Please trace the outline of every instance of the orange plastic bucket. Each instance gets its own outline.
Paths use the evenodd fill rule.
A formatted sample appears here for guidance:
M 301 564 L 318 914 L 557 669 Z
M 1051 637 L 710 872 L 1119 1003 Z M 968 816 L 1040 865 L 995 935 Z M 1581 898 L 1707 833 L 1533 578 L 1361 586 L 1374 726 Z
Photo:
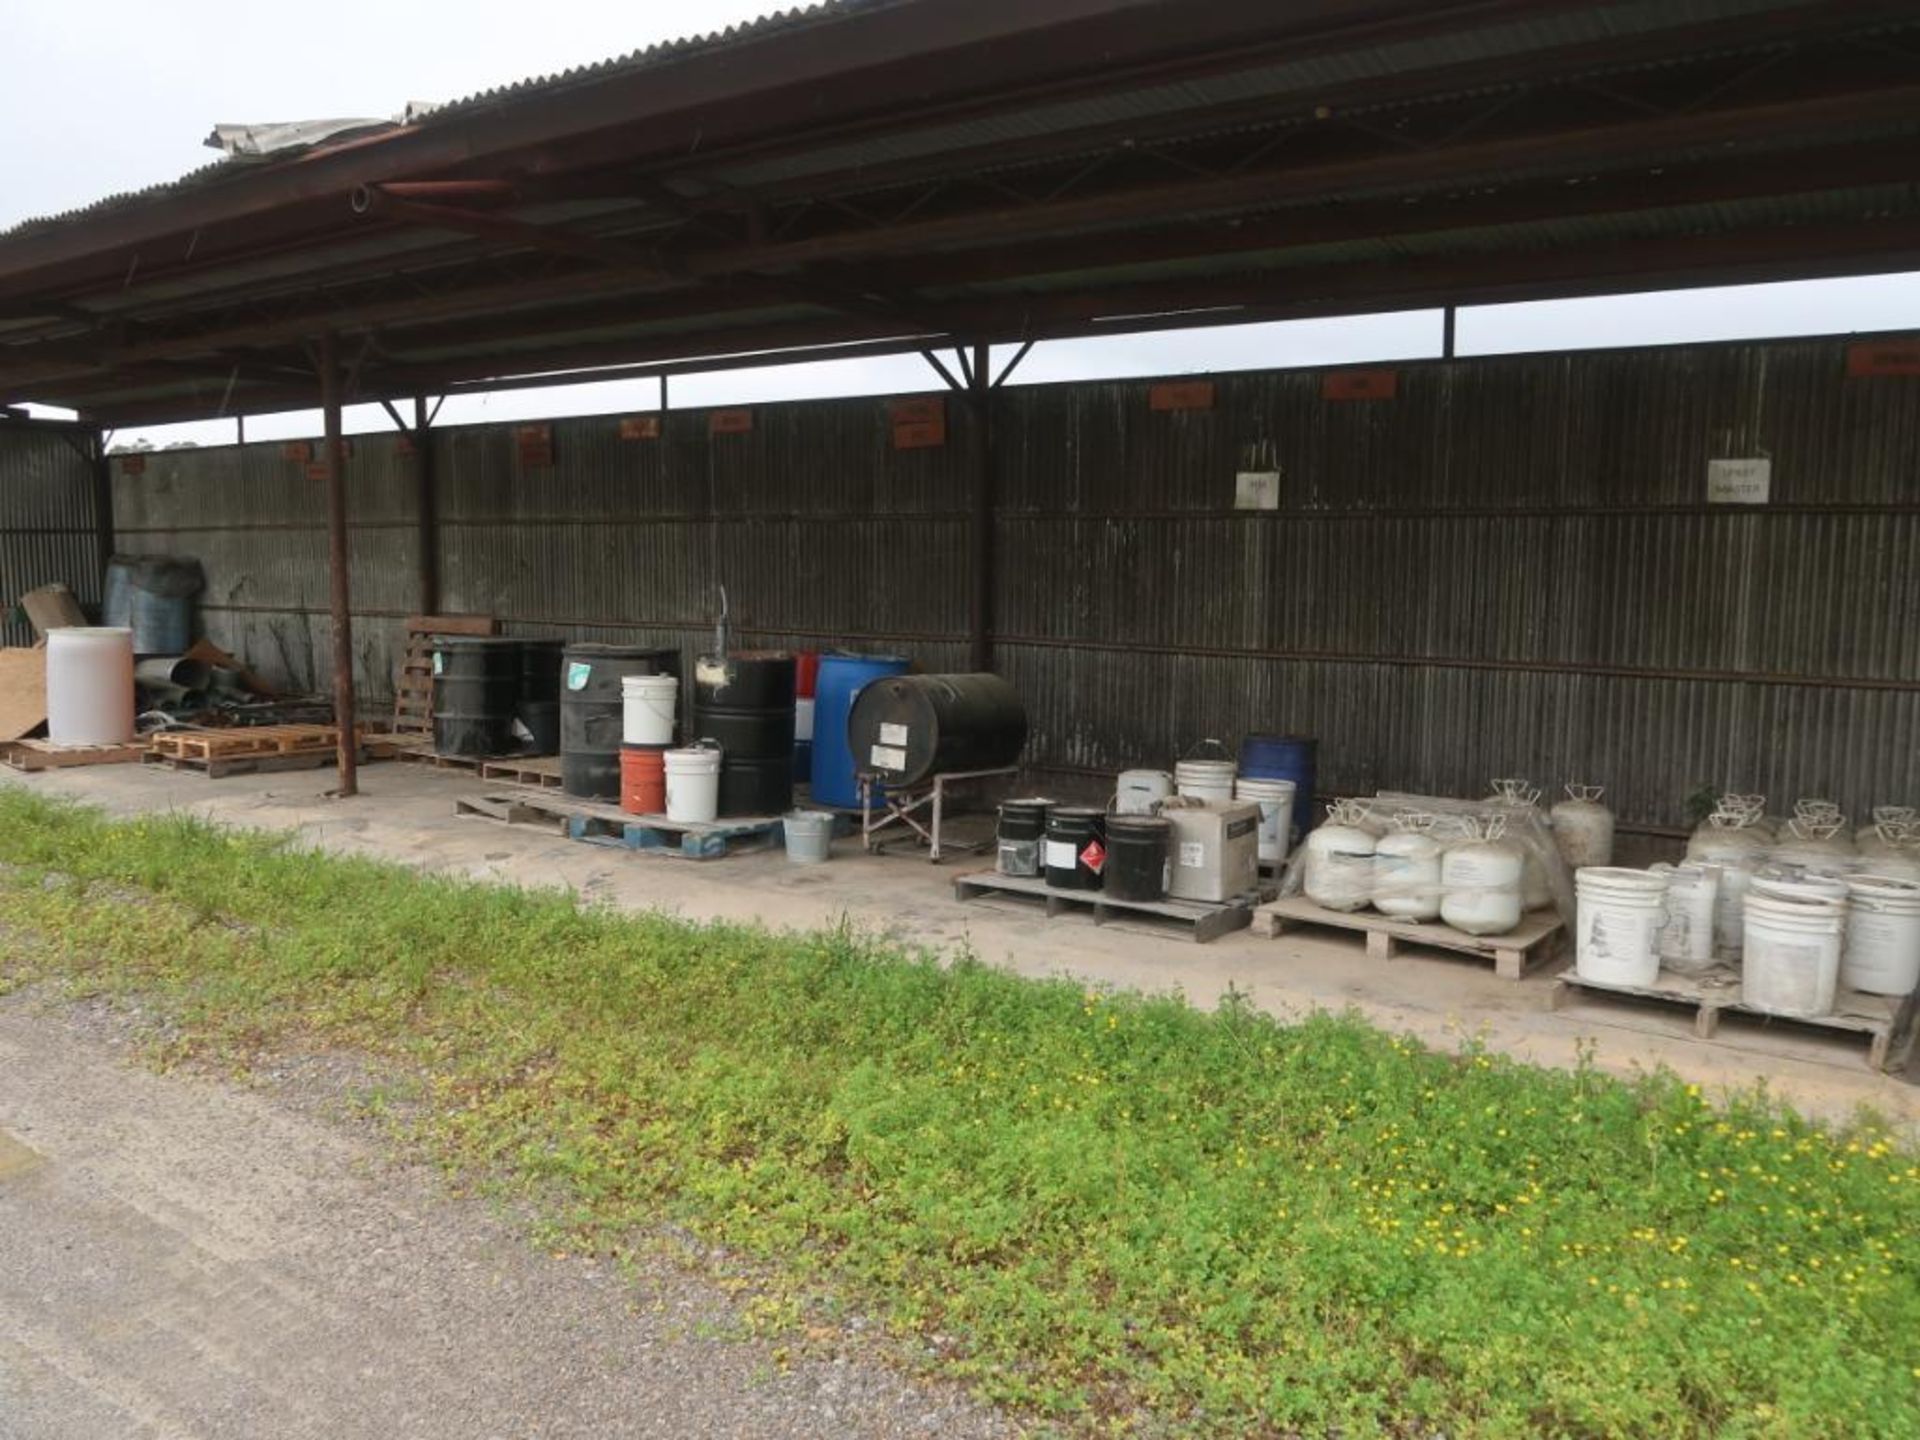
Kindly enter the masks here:
M 666 812 L 664 754 L 666 747 L 630 745 L 621 748 L 621 808 L 628 813 L 657 815 Z

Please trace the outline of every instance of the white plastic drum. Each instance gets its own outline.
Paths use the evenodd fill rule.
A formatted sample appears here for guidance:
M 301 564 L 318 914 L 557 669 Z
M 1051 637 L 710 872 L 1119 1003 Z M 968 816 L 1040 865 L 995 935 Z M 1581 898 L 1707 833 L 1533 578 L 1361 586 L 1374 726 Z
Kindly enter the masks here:
M 664 755 L 667 814 L 670 819 L 683 822 L 710 822 L 716 820 L 722 751 L 716 747 L 698 747 L 689 749 L 667 750 Z
M 626 744 L 663 746 L 672 744 L 678 705 L 678 678 L 672 675 L 629 675 L 622 678 L 623 722 L 623 739 Z
M 1525 862 L 1519 850 L 1500 842 L 1495 838 L 1467 841 L 1449 848 L 1443 856 L 1441 870 L 1442 892 L 1441 917 L 1445 923 L 1468 934 L 1483 935 L 1503 934 L 1516 928 L 1522 917 L 1522 884 Z
M 1686 975 L 1700 975 L 1713 967 L 1715 946 L 1715 922 L 1719 889 L 1716 872 L 1710 867 L 1687 865 L 1675 867 L 1662 864 L 1650 867 L 1652 873 L 1662 874 L 1667 882 L 1661 927 L 1656 938 L 1656 948 L 1662 967 Z
M 1580 977 L 1607 984 L 1647 987 L 1656 982 L 1661 966 L 1656 940 L 1663 926 L 1668 876 L 1653 872 L 1610 867 L 1587 867 L 1576 872 L 1576 971 Z
M 1147 769 L 1131 769 L 1119 773 L 1116 786 L 1115 813 L 1126 815 L 1148 815 L 1156 813 L 1160 802 L 1174 794 L 1174 777 L 1166 771 Z
M 48 631 L 46 657 L 46 709 L 50 741 L 60 745 L 110 745 L 131 742 L 135 733 L 133 635 L 131 629 L 118 627 L 62 627 Z
M 1849 882 L 1850 896 L 1839 982 L 1845 988 L 1880 995 L 1905 997 L 1920 986 L 1920 883 L 1895 879 L 1859 877 Z
M 1837 991 L 1846 903 L 1816 898 L 1794 898 L 1764 893 L 1756 887 L 1746 896 L 1742 999 L 1752 1009 L 1785 1016 L 1815 1016 L 1831 1013 Z
M 1292 835 L 1292 813 L 1296 791 L 1295 781 L 1241 777 L 1235 781 L 1235 798 L 1258 805 L 1261 813 L 1258 835 L 1258 855 L 1261 863 L 1276 866 L 1285 862 L 1290 848 Z

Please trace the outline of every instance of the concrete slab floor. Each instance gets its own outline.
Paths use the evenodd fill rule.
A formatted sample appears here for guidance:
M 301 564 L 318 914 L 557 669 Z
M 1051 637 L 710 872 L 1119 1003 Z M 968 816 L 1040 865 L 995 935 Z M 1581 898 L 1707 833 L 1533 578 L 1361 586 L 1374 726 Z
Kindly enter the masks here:
M 687 916 L 806 928 L 849 920 L 902 941 L 946 948 L 968 945 L 982 959 L 1031 976 L 1062 976 L 1153 993 L 1177 989 L 1196 1005 L 1212 1006 L 1231 988 L 1278 1017 L 1351 1006 L 1377 1024 L 1446 1049 L 1477 1035 L 1491 1048 L 1543 1065 L 1570 1066 L 1586 1044 L 1601 1067 L 1621 1075 L 1661 1065 L 1712 1090 L 1761 1082 L 1808 1114 L 1844 1120 L 1869 1105 L 1907 1132 L 1920 1135 L 1920 1087 L 1867 1068 L 1867 1040 L 1726 1020 L 1714 1041 L 1694 1039 L 1686 1011 L 1581 1001 L 1558 1013 L 1549 1010 L 1550 972 L 1509 983 L 1470 957 L 1409 955 L 1382 962 L 1364 956 L 1359 936 L 1296 934 L 1272 941 L 1241 932 L 1204 945 L 1066 915 L 1050 920 L 1013 900 L 955 900 L 952 876 L 985 862 L 963 856 L 934 867 L 919 853 L 865 856 L 857 839 L 837 841 L 831 864 L 794 868 L 776 850 L 698 862 L 577 843 L 550 832 L 454 815 L 456 798 L 501 790 L 464 771 L 386 762 L 363 768 L 359 799 L 328 799 L 332 770 L 210 780 L 154 766 L 100 766 L 5 777 L 5 782 L 94 804 L 118 816 L 179 809 L 225 823 L 294 832 L 328 850 L 381 857 L 428 871 L 527 885 L 565 886 L 595 900 Z

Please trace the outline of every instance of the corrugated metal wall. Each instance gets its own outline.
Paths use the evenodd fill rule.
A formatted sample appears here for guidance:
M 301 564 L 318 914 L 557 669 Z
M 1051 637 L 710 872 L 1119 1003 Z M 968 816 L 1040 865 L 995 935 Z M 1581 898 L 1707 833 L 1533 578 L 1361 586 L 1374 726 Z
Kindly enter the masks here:
M 1152 412 L 1140 383 L 1039 389 L 1012 394 L 997 430 L 1001 461 L 999 664 L 1035 706 L 1039 763 L 1098 770 L 1156 762 L 1201 737 L 1287 729 L 1323 737 L 1323 789 L 1479 793 L 1491 775 L 1603 782 L 1628 821 L 1676 825 L 1689 792 L 1706 783 L 1782 796 L 1827 794 L 1854 808 L 1920 794 L 1920 583 L 1913 566 L 1920 529 L 1920 377 L 1847 378 L 1844 345 L 1826 341 L 1467 360 L 1399 366 L 1397 396 L 1369 402 L 1322 399 L 1323 371 L 1221 377 L 1213 411 Z M 1773 500 L 1764 508 L 1706 504 L 1709 459 L 1770 456 Z M 1280 471 L 1280 510 L 1232 513 L 1237 470 Z
M 1268 728 L 1320 734 L 1326 790 L 1405 788 L 1476 794 L 1492 774 L 1605 782 L 1629 823 L 1672 826 L 1699 785 L 1833 797 L 1851 808 L 1920 795 L 1920 587 L 1912 562 L 1920 528 L 1920 378 L 1848 379 L 1843 344 L 1816 340 L 1401 365 L 1392 400 L 1326 401 L 1319 370 L 1220 377 L 1211 411 L 1154 412 L 1145 381 L 1007 389 L 998 415 L 997 662 L 1029 701 L 1036 767 L 1079 772 L 1164 762 L 1197 739 Z M 551 468 L 525 469 L 510 425 L 438 433 L 444 609 L 495 612 L 519 632 L 700 645 L 724 581 L 743 642 L 900 648 L 935 670 L 965 664 L 967 500 L 974 443 L 963 405 L 951 404 L 946 448 L 894 451 L 881 399 L 757 407 L 750 433 L 709 435 L 706 412 L 669 415 L 661 440 L 623 440 L 614 418 L 554 421 Z M 272 446 L 152 455 L 145 474 L 115 480 L 123 547 L 196 553 L 209 567 L 209 630 L 267 670 L 312 687 L 327 674 L 322 488 Z M 399 624 L 417 594 L 413 462 L 392 437 L 361 437 L 351 465 L 357 660 L 369 692 L 388 693 Z M 1743 509 L 1705 504 L 1708 460 L 1765 455 L 1773 460 L 1773 503 Z M 1234 478 L 1244 468 L 1282 473 L 1279 511 L 1234 512 Z
M 13 647 L 33 644 L 35 632 L 23 617 L 15 619 L 18 598 L 32 590 L 53 582 L 67 584 L 85 606 L 98 606 L 102 583 L 95 515 L 93 464 L 68 438 L 53 430 L 0 425 L 0 644 Z

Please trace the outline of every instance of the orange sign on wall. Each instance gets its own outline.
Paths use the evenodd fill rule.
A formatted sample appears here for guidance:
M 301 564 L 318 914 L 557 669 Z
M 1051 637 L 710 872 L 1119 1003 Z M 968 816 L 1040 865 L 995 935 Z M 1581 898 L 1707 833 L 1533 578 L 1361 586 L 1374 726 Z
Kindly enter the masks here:
M 1920 340 L 1895 340 L 1853 343 L 1847 349 L 1847 374 L 1851 377 L 1894 375 L 1920 375 Z
M 1398 371 L 1391 369 L 1371 369 L 1367 370 L 1346 370 L 1331 372 L 1323 377 L 1322 391 L 1323 399 L 1332 401 L 1379 400 L 1396 398 Z
M 624 441 L 654 440 L 660 438 L 662 431 L 661 418 L 658 414 L 623 417 L 619 423 L 619 438 Z
M 1164 382 L 1152 385 L 1149 391 L 1149 406 L 1153 411 L 1211 410 L 1215 402 L 1215 387 L 1212 381 L 1188 381 L 1184 382 Z
M 749 433 L 753 428 L 753 411 L 749 409 L 728 409 L 711 411 L 709 421 L 709 434 L 713 435 Z

